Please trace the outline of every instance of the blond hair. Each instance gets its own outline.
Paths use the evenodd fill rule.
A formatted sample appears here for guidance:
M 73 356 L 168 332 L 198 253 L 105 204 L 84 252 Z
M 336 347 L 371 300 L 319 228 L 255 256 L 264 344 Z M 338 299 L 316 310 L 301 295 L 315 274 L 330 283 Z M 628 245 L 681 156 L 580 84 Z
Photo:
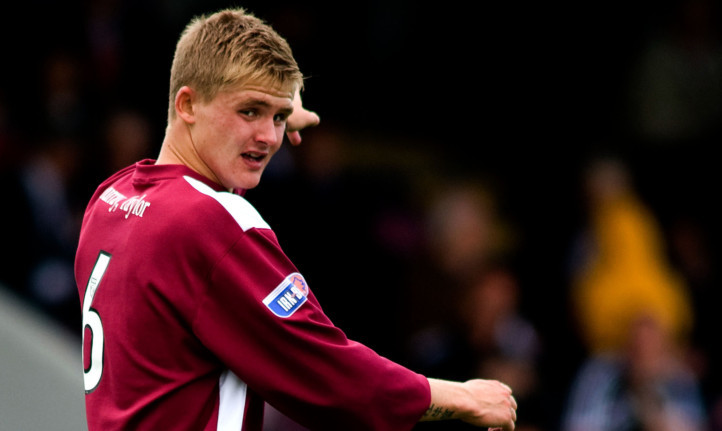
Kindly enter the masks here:
M 202 15 L 195 18 L 186 27 L 178 41 L 171 69 L 169 101 L 169 121 L 175 117 L 175 97 L 180 88 L 187 85 L 196 91 L 204 103 L 212 100 L 219 92 L 232 86 L 250 83 L 291 93 L 303 86 L 303 78 L 287 41 L 262 20 L 248 13 L 243 8 L 223 10 L 208 16 Z

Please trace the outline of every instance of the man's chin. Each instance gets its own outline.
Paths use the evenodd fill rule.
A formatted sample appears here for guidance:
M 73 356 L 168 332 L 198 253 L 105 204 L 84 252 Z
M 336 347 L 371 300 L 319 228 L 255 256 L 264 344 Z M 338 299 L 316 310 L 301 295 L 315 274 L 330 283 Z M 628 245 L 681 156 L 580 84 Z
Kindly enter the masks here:
M 249 190 L 254 188 L 258 186 L 260 182 L 261 176 L 260 174 L 257 176 L 251 176 L 245 177 L 240 181 L 237 182 L 238 185 L 234 188 L 238 189 Z

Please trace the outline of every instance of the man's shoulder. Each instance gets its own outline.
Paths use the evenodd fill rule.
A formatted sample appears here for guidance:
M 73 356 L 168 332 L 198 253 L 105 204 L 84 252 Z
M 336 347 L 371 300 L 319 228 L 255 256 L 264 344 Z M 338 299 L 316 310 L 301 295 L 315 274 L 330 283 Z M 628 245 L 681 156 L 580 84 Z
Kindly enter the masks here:
M 141 216 L 157 229 L 162 225 L 182 236 L 184 231 L 204 232 L 206 236 L 218 232 L 227 237 L 237 227 L 245 232 L 252 228 L 270 230 L 269 226 L 252 204 L 240 195 L 222 190 L 220 186 L 180 165 L 149 165 L 140 163 L 124 169 L 111 176 L 99 186 L 91 202 L 91 207 L 100 208 L 113 213 L 125 210 L 128 214 Z
M 217 203 L 220 207 L 231 216 L 242 230 L 246 231 L 253 228 L 260 229 L 270 229 L 269 225 L 265 221 L 255 207 L 242 196 L 228 192 L 215 190 L 203 182 L 190 176 L 183 176 L 185 181 L 201 194 L 207 196 Z

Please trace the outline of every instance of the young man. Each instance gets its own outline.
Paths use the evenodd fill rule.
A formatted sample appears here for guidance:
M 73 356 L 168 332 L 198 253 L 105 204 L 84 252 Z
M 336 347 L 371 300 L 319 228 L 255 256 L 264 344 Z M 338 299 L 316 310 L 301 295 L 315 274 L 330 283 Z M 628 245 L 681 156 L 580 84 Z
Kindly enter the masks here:
M 457 418 L 476 425 L 514 429 L 516 403 L 509 388 L 499 382 L 478 380 L 461 383 L 428 379 L 376 354 L 371 349 L 350 340 L 327 319 L 305 280 L 282 251 L 272 230 L 239 192 L 256 186 L 266 165 L 287 133 L 292 144 L 300 143 L 299 129 L 319 123 L 316 115 L 303 109 L 299 94 L 303 79 L 286 41 L 258 19 L 242 10 L 227 10 L 192 21 L 179 39 L 171 72 L 169 117 L 166 135 L 157 161 L 145 160 L 118 172 L 99 186 L 86 211 L 76 259 L 76 278 L 82 303 L 84 335 L 84 359 L 87 418 L 90 430 L 261 430 L 264 401 L 312 430 L 409 430 L 417 421 Z

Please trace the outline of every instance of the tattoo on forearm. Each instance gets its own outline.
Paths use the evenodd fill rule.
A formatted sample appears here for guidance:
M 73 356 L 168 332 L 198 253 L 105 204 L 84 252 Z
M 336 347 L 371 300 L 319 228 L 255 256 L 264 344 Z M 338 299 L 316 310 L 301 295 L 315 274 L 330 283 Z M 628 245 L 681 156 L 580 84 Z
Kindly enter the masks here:
M 435 404 L 430 404 L 432 405 L 428 408 L 423 417 L 428 420 L 440 420 L 451 419 L 454 413 L 454 411 L 444 407 L 440 406 L 436 406 Z

